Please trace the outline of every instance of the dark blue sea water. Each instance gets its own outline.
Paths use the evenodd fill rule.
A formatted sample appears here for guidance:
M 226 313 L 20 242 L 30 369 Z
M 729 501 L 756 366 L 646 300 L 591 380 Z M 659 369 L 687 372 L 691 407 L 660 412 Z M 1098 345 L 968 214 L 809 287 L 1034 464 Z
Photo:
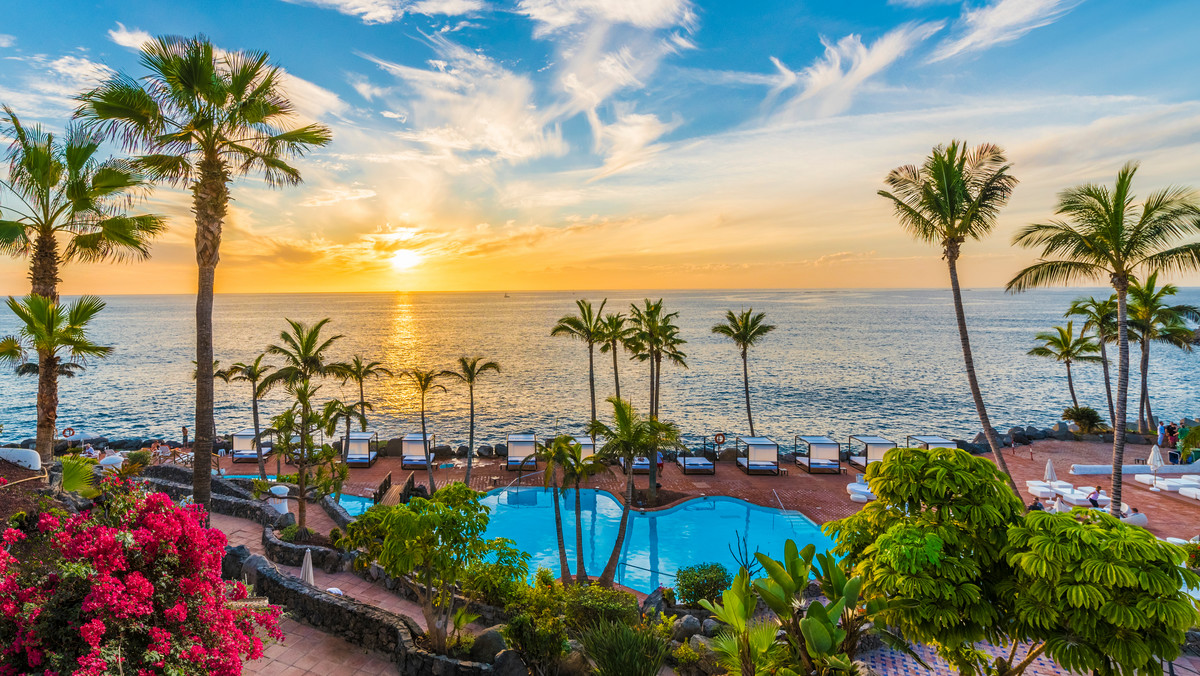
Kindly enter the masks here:
M 936 433 L 954 437 L 971 436 L 980 428 L 967 389 L 948 290 L 794 291 L 609 292 L 608 309 L 622 310 L 645 296 L 664 297 L 668 310 L 678 311 L 689 369 L 671 368 L 665 372 L 660 412 L 694 438 L 720 430 L 731 434 L 746 433 L 739 354 L 727 340 L 709 332 L 728 308 L 764 310 L 778 329 L 752 350 L 750 370 L 756 429 L 789 447 L 795 434 L 878 433 L 901 443 L 907 434 Z M 579 432 L 589 418 L 586 347 L 548 334 L 557 317 L 574 310 L 572 292 L 524 293 L 309 295 L 218 295 L 215 312 L 215 352 L 223 364 L 252 359 L 277 338 L 286 317 L 307 321 L 331 316 L 330 331 L 345 335 L 330 353 L 337 359 L 359 353 L 393 368 L 449 368 L 460 354 L 482 355 L 503 365 L 502 374 L 489 374 L 477 389 L 477 442 L 494 444 L 510 432 Z M 59 424 L 111 437 L 179 437 L 181 426 L 193 427 L 193 298 L 188 296 L 113 296 L 95 326 L 94 339 L 116 348 L 110 359 L 91 361 L 85 374 L 62 383 Z M 1058 323 L 1068 302 L 1079 295 L 1105 294 L 1103 289 L 1041 291 L 1015 296 L 985 288 L 965 291 L 966 308 L 985 400 L 998 427 L 1051 424 L 1070 401 L 1061 365 L 1025 356 L 1035 333 Z M 1152 353 L 1151 390 L 1155 413 L 1170 418 L 1200 415 L 1200 399 L 1194 385 L 1198 355 L 1158 346 Z M 386 438 L 419 429 L 418 399 L 409 381 L 391 379 L 368 383 L 372 427 Z M 35 426 L 35 380 L 0 372 L 0 442 L 32 437 Z M 466 389 L 447 381 L 450 392 L 430 395 L 428 422 L 440 441 L 457 444 L 467 439 Z M 251 423 L 248 385 L 217 383 L 218 431 L 228 434 Z M 621 358 L 622 393 L 643 409 L 648 393 L 647 366 Z M 1082 402 L 1106 411 L 1099 366 L 1077 366 L 1077 389 Z M 596 354 L 598 398 L 608 397 L 613 389 L 611 356 Z M 323 383 L 321 395 L 357 400 L 355 389 L 332 380 Z M 283 393 L 272 393 L 262 406 L 267 418 L 285 406 Z M 15 317 L 0 311 L 0 336 L 15 331 Z M 1184 289 L 1178 300 L 1200 304 L 1199 289 Z

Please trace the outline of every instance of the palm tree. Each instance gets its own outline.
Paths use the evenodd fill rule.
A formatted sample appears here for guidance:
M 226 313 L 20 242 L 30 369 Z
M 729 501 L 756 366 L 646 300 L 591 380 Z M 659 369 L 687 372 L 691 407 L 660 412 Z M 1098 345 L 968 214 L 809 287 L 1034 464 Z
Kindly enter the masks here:
M 49 464 L 53 456 L 53 440 L 56 426 L 58 402 L 57 376 L 64 357 L 74 363 L 80 363 L 90 357 L 103 358 L 111 353 L 112 347 L 101 346 L 91 341 L 88 335 L 88 324 L 105 308 L 105 303 L 97 296 L 83 296 L 65 306 L 46 296 L 31 294 L 19 300 L 9 296 L 7 305 L 22 323 L 17 334 L 0 338 L 0 360 L 15 366 L 24 365 L 30 350 L 39 356 L 39 384 L 37 400 L 37 431 L 36 448 L 44 464 Z
M 1115 340 L 1117 332 L 1117 303 L 1115 297 L 1099 300 L 1093 297 L 1075 299 L 1071 304 L 1063 317 L 1079 317 L 1085 320 L 1081 328 L 1081 333 L 1094 332 L 1098 343 L 1103 371 L 1110 422 L 1115 426 L 1115 413 L 1111 383 L 1109 361 L 1105 345 Z
M 576 542 L 577 563 L 576 568 L 576 583 L 585 585 L 589 579 L 585 569 L 584 543 L 582 518 L 581 484 L 593 476 L 611 471 L 609 466 L 602 455 L 596 454 L 584 457 L 582 445 L 571 442 L 562 461 L 563 477 L 562 484 L 564 488 L 569 486 L 574 488 L 575 498 Z
M 1150 360 L 1150 344 L 1155 341 L 1191 352 L 1194 333 L 1188 326 L 1187 322 L 1200 320 L 1200 307 L 1187 304 L 1167 305 L 1166 298 L 1179 292 L 1175 285 L 1167 284 L 1157 287 L 1157 270 L 1148 276 L 1144 285 L 1132 280 L 1129 286 L 1129 329 L 1133 340 L 1139 345 L 1141 352 L 1140 374 L 1141 382 L 1138 420 L 1139 432 L 1144 434 L 1152 430 L 1154 425 L 1148 389 Z
M 369 407 L 365 399 L 365 381 L 370 378 L 393 377 L 393 373 L 379 362 L 373 361 L 369 362 L 359 355 L 355 355 L 351 360 L 340 368 L 338 374 L 342 379 L 343 384 L 353 381 L 358 385 L 359 393 L 359 399 L 358 404 L 362 410 L 364 421 L 366 411 Z
M 554 438 L 549 445 L 538 444 L 539 448 L 537 454 L 545 463 L 544 478 L 544 487 L 552 489 L 557 540 L 560 562 L 560 578 L 564 585 L 570 582 L 571 577 L 566 550 L 561 513 L 560 488 L 558 477 L 559 469 L 565 467 L 571 445 L 577 445 L 572 437 L 567 435 L 561 435 Z
M 260 437 L 262 433 L 260 425 L 260 419 L 258 401 L 267 394 L 272 387 L 272 383 L 263 381 L 275 367 L 263 363 L 266 354 L 259 354 L 254 361 L 248 363 L 240 362 L 234 363 L 229 370 L 230 380 L 249 383 L 252 391 L 252 412 L 255 435 L 254 442 L 257 457 L 260 479 L 267 480 L 265 461 L 263 456 Z
M 464 483 L 470 486 L 474 452 L 475 411 L 474 396 L 474 389 L 479 377 L 487 371 L 501 372 L 498 362 L 488 361 L 484 362 L 481 356 L 471 357 L 461 356 L 458 363 L 459 371 L 447 370 L 442 372 L 441 376 L 457 378 L 468 386 L 470 412 L 469 417 L 469 439 L 467 461 L 467 466 Z
M 345 462 L 349 452 L 351 431 L 353 422 L 358 422 L 361 430 L 365 432 L 367 428 L 367 420 L 361 404 L 366 402 L 348 403 L 335 398 L 326 402 L 323 407 L 322 417 L 325 421 L 325 434 L 331 437 L 337 433 L 338 422 L 345 421 L 345 434 L 342 445 L 341 460 Z M 340 500 L 340 489 L 334 499 Z
M 751 412 L 750 393 L 748 382 L 748 349 L 777 327 L 764 323 L 765 313 L 754 314 L 752 308 L 736 314 L 731 310 L 727 310 L 725 322 L 712 327 L 712 332 L 730 338 L 740 351 L 743 362 L 744 392 L 750 432 L 751 437 L 756 436 Z
M 686 355 L 678 348 L 687 342 L 679 337 L 679 329 L 674 323 L 678 316 L 678 312 L 664 313 L 662 299 L 653 302 L 645 298 L 642 307 L 631 305 L 632 319 L 634 328 L 629 344 L 637 359 L 650 363 L 650 398 L 649 417 L 653 420 L 658 419 L 661 388 L 661 376 L 664 359 L 687 369 Z M 657 500 L 657 448 L 652 448 L 650 457 L 648 483 L 648 502 L 655 505 Z
M 597 338 L 600 343 L 600 352 L 605 353 L 612 352 L 614 375 L 615 396 L 621 399 L 618 360 L 618 354 L 622 349 L 626 349 L 633 332 L 633 327 L 629 325 L 628 318 L 620 313 L 610 313 L 605 315 L 600 323 L 600 334 Z
M 1127 163 L 1118 173 L 1114 188 L 1089 183 L 1060 192 L 1056 213 L 1063 218 L 1023 227 L 1013 241 L 1024 248 L 1041 248 L 1041 260 L 1020 271 L 1005 287 L 1012 292 L 1085 280 L 1108 279 L 1116 292 L 1118 311 L 1118 374 L 1115 407 L 1111 514 L 1118 517 L 1121 503 L 1123 458 L 1126 438 L 1126 420 L 1129 373 L 1129 347 L 1127 293 L 1138 269 L 1188 271 L 1200 268 L 1200 242 L 1174 246 L 1182 237 L 1200 230 L 1200 207 L 1193 192 L 1179 187 L 1170 187 L 1150 194 L 1138 209 L 1132 190 L 1132 182 L 1137 169 L 1137 163 Z
M 566 315 L 560 318 L 551 331 L 551 336 L 567 336 L 582 341 L 587 345 L 589 354 L 589 386 L 591 406 L 591 421 L 596 421 L 596 404 L 594 362 L 594 346 L 602 337 L 601 313 L 608 299 L 604 299 L 597 308 L 593 309 L 591 302 L 585 299 L 576 300 L 579 315 Z
M 1054 332 L 1040 332 L 1034 338 L 1045 343 L 1029 350 L 1027 355 L 1052 359 L 1065 365 L 1067 374 L 1067 380 L 1073 406 L 1079 409 L 1079 404 L 1074 386 L 1071 367 L 1072 363 L 1097 362 L 1102 360 L 1096 355 L 1100 350 L 1096 339 L 1081 332 L 1077 337 L 1074 332 L 1073 322 L 1069 321 L 1066 326 L 1056 326 Z
M 603 437 L 607 440 L 597 454 L 607 459 L 623 458 L 628 466 L 638 455 L 645 455 L 662 445 L 678 443 L 679 429 L 671 423 L 664 423 L 652 418 L 644 418 L 638 414 L 628 400 L 611 397 L 607 400 L 613 405 L 613 424 L 609 426 L 599 421 L 593 423 L 589 432 L 595 437 Z M 597 583 L 601 586 L 612 587 L 627 530 L 628 518 L 633 499 L 633 473 L 629 472 L 626 481 L 626 492 L 617 537 L 607 563 Z M 656 463 L 650 462 L 652 468 Z
M 229 184 L 237 175 L 259 174 L 267 186 L 296 185 L 302 180 L 299 171 L 287 162 L 311 148 L 329 143 L 330 129 L 320 124 L 289 127 L 295 109 L 283 92 L 283 71 L 269 64 L 267 53 L 217 50 L 205 37 L 163 36 L 142 46 L 141 63 L 149 73 L 140 80 L 118 73 L 79 97 L 81 105 L 76 114 L 87 127 L 122 141 L 129 150 L 145 152 L 134 163 L 153 179 L 190 188 L 196 229 L 195 244 L 198 272 L 196 315 L 196 360 L 202 372 L 197 380 L 194 447 L 195 457 L 209 457 L 215 433 L 212 422 L 214 394 L 209 369 L 213 356 L 212 313 L 215 269 L 218 262 L 222 228 L 230 198 Z M 194 500 L 207 506 L 211 492 L 208 463 L 196 462 L 193 479 Z
M 308 467 L 317 456 L 314 435 L 326 425 L 326 421 L 318 410 L 315 400 L 319 385 L 313 385 L 310 379 L 297 378 L 284 381 L 284 387 L 294 400 L 293 405 L 282 414 L 273 418 L 273 426 L 279 451 L 288 457 L 297 468 L 297 483 L 299 496 L 297 514 L 297 525 L 302 538 L 307 538 L 306 515 L 308 476 Z M 292 440 L 297 435 L 300 440 L 298 449 L 293 447 Z
M 994 228 L 1001 209 L 1008 201 L 1018 180 L 1009 173 L 1010 167 L 1002 149 L 989 143 L 969 150 L 960 141 L 952 141 L 949 146 L 936 146 L 920 167 L 908 165 L 893 169 L 884 180 L 892 191 L 880 190 L 877 194 L 891 201 L 902 228 L 921 241 L 939 246 L 947 263 L 961 345 L 969 386 L 979 418 L 996 464 L 1007 476 L 1015 494 L 1017 489 L 1002 453 L 996 432 L 990 422 L 977 379 L 962 300 L 957 267 L 963 243 L 969 239 L 980 240 Z
M 435 381 L 444 376 L 445 371 L 414 369 L 403 370 L 401 377 L 406 377 L 411 379 L 417 388 L 420 395 L 421 427 L 424 453 L 428 476 L 429 493 L 431 496 L 437 491 L 435 483 L 426 424 L 426 395 L 437 388 L 446 393 L 446 388 Z

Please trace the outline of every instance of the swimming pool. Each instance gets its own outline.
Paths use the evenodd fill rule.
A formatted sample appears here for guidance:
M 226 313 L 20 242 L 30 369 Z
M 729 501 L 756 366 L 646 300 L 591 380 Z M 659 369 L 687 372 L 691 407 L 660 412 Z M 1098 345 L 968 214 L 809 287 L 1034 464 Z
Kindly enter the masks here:
M 835 543 L 824 535 L 816 524 L 802 514 L 761 507 L 738 499 L 720 496 L 693 499 L 666 510 L 631 513 L 617 578 L 622 585 L 647 593 L 661 586 L 674 586 L 674 575 L 681 566 L 717 561 L 736 574 L 738 564 L 733 553 L 738 550 L 739 537 L 744 536 L 750 552 L 760 551 L 776 559 L 782 558 L 785 540 L 793 539 L 799 547 L 814 543 L 819 551 L 831 548 Z M 504 537 L 514 540 L 519 548 L 531 554 L 531 573 L 541 566 L 560 574 L 552 492 L 539 486 L 492 490 L 481 502 L 491 508 L 487 538 Z M 585 489 L 581 491 L 585 569 L 592 576 L 601 574 L 616 538 L 622 506 L 607 492 Z M 574 491 L 563 491 L 560 497 L 568 560 L 573 574 L 576 565 Z
M 346 509 L 350 516 L 356 517 L 364 513 L 374 504 L 372 498 L 343 494 L 340 498 L 339 502 L 342 507 Z M 259 475 L 228 475 L 221 477 L 228 479 L 234 478 L 245 479 L 258 479 Z M 274 481 L 275 475 L 268 475 L 268 480 Z

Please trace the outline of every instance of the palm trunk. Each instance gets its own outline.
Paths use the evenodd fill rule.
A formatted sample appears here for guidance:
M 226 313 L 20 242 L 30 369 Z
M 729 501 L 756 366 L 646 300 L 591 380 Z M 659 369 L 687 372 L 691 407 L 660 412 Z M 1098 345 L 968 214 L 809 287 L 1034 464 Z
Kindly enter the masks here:
M 346 434 L 344 442 L 344 451 L 343 462 L 347 461 L 350 444 L 351 424 L 352 420 L 351 416 L 346 416 Z M 335 493 L 335 501 L 340 504 L 341 490 L 342 486 L 339 482 L 337 491 Z M 331 482 L 333 480 L 337 471 L 331 462 L 330 471 Z M 370 459 L 370 441 L 368 440 L 367 452 L 368 464 Z
M 591 420 L 593 423 L 597 420 L 595 382 L 594 367 L 594 343 L 588 341 L 589 355 L 589 385 L 591 405 Z
M 1079 404 L 1073 382 L 1071 366 L 1071 362 L 1065 362 L 1067 374 L 1068 385 L 1073 405 L 1077 409 L 1079 408 Z
M 363 416 L 363 420 L 366 421 L 366 409 L 367 411 L 365 396 L 364 380 L 359 380 L 360 392 L 360 403 L 361 411 Z
M 254 440 L 260 477 L 263 481 L 267 480 L 265 464 L 260 437 L 261 434 L 259 410 L 257 398 L 257 383 L 252 381 L 252 412 L 255 434 L 255 440 Z
M 557 471 L 552 479 L 552 492 L 554 503 L 555 521 L 557 541 L 559 551 L 560 567 L 560 580 L 564 585 L 569 584 L 571 576 L 566 552 L 561 513 L 560 496 L 559 485 L 557 477 Z
M 475 407 L 474 407 L 473 384 L 469 384 L 469 406 L 470 410 L 469 419 L 469 449 L 467 459 L 467 466 L 465 476 L 465 482 L 468 487 L 470 486 L 474 452 Z
M 614 341 L 611 345 L 613 356 L 614 377 L 615 393 L 616 398 L 621 399 L 620 390 L 618 360 L 618 354 L 617 356 L 618 346 Z
M 36 437 L 36 449 L 43 465 L 48 466 L 52 463 L 55 438 L 58 398 L 57 373 L 59 358 L 48 352 L 39 352 L 38 388 L 36 404 L 37 412 Z
M 301 540 L 306 539 L 306 505 L 307 501 L 306 497 L 307 489 L 307 451 L 305 448 L 305 442 L 302 436 L 301 445 L 301 455 L 298 459 L 297 485 L 299 494 L 298 498 L 297 517 L 297 525 Z
M 421 398 L 421 425 L 423 446 L 425 457 L 428 476 L 429 493 L 431 497 L 436 492 L 436 488 L 428 439 L 426 428 L 425 403 L 425 395 L 422 391 Z
M 1147 428 L 1151 432 L 1157 428 L 1152 412 L 1148 388 L 1148 374 L 1150 363 L 1150 343 L 1148 340 L 1143 343 L 1141 369 L 1141 395 L 1144 406 Z
M 213 418 L 214 413 L 213 344 L 212 316 L 215 270 L 218 261 L 222 227 L 229 197 L 228 185 L 229 175 L 221 159 L 214 154 L 206 157 L 200 162 L 200 176 L 193 188 L 193 208 L 196 226 L 195 246 L 198 269 L 198 285 L 196 307 L 196 357 L 197 365 L 195 423 L 196 430 L 193 451 L 193 500 L 207 508 L 210 498 L 211 474 L 211 458 L 215 433 Z
M 956 317 L 964 359 L 965 368 L 972 397 L 986 437 L 996 463 L 1008 478 L 1008 482 L 1014 493 L 1019 496 L 1019 492 L 1005 461 L 996 433 L 990 422 L 978 383 L 967 328 L 956 264 L 959 253 L 957 242 L 946 247 L 946 258 L 948 265 Z
M 750 393 L 748 383 L 748 357 L 746 348 L 742 348 L 744 387 L 745 401 L 750 433 L 752 437 L 756 436 L 752 416 L 751 410 Z
M 576 547 L 577 547 L 577 559 L 576 580 L 578 584 L 587 584 L 588 577 L 585 571 L 585 560 L 583 546 L 580 481 L 576 480 L 574 488 L 575 492 Z
M 1115 405 L 1116 418 L 1114 430 L 1112 489 L 1110 512 L 1113 516 L 1119 518 L 1120 514 L 1122 493 L 1123 459 L 1126 437 L 1127 399 L 1129 375 L 1129 354 L 1126 298 L 1128 283 L 1127 279 L 1118 277 L 1113 279 L 1118 301 L 1118 341 L 1119 347 L 1117 396 Z
M 627 526 L 633 495 L 633 475 L 631 470 L 627 477 L 626 494 L 621 519 L 619 523 L 618 534 L 608 561 L 596 585 L 609 588 L 613 586 L 620 555 L 626 535 Z
M 1115 411 L 1114 407 L 1110 375 L 1109 361 L 1107 355 L 1105 344 L 1105 336 L 1100 336 L 1099 345 L 1100 349 L 1107 401 L 1110 418 L 1110 422 L 1115 425 Z
M 1141 358 L 1139 363 L 1140 367 L 1140 380 L 1137 425 L 1139 434 L 1145 434 L 1150 430 L 1145 416 L 1146 398 L 1145 399 L 1146 367 L 1148 360 L 1147 350 L 1148 346 L 1146 339 L 1144 337 L 1139 343 Z

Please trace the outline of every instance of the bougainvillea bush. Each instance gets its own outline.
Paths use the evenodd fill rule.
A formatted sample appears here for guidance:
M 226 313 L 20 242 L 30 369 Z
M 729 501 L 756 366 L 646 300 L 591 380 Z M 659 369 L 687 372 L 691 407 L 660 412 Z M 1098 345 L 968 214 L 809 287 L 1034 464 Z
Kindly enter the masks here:
M 0 550 L 0 676 L 31 673 L 50 675 L 151 674 L 242 674 L 242 660 L 262 657 L 264 637 L 281 640 L 277 609 L 238 603 L 248 595 L 244 585 L 223 582 L 219 569 L 226 541 L 221 531 L 204 527 L 203 512 L 197 507 L 180 507 L 162 493 L 145 493 L 127 481 L 110 477 L 102 482 L 102 494 L 92 510 L 75 516 L 45 513 L 21 530 L 10 528 L 2 533 L 5 550 Z

